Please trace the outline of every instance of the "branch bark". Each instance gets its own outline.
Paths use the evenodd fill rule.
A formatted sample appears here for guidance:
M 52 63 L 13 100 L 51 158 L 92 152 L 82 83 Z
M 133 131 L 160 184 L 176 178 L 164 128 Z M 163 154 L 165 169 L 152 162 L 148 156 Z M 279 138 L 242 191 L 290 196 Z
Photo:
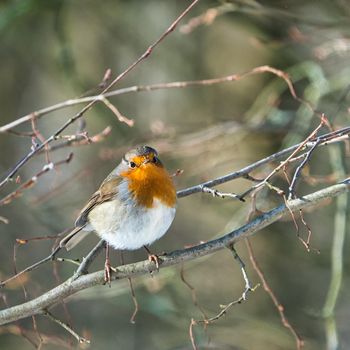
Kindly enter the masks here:
M 221 237 L 193 247 L 174 251 L 161 257 L 161 268 L 178 264 L 204 256 L 215 252 L 255 234 L 267 226 L 272 224 L 291 211 L 295 211 L 306 208 L 316 206 L 325 199 L 333 198 L 348 191 L 350 186 L 350 181 L 348 180 L 342 183 L 328 187 L 305 196 L 287 202 L 288 206 L 284 205 L 279 206 L 262 215 L 257 217 L 241 227 L 226 234 Z M 0 311 L 0 325 L 1 325 L 28 317 L 40 314 L 45 314 L 49 308 L 81 290 L 89 288 L 104 283 L 104 270 L 80 276 L 78 279 L 70 278 L 63 283 L 40 296 L 30 301 Z M 147 260 L 118 267 L 117 272 L 112 275 L 113 281 L 138 275 L 143 275 L 155 270 L 155 265 Z

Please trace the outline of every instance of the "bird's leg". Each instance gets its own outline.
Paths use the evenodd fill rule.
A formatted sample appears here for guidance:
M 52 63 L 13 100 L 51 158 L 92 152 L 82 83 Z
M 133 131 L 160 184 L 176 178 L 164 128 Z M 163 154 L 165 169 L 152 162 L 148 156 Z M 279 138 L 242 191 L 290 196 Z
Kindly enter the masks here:
M 108 283 L 110 287 L 111 285 L 111 274 L 112 268 L 110 264 L 109 253 L 109 245 L 106 241 L 106 253 L 105 260 L 104 273 L 104 277 L 105 283 Z
M 157 270 L 159 273 L 159 263 L 161 259 L 156 255 L 151 253 L 151 251 L 149 249 L 146 245 L 144 245 L 144 249 L 146 250 L 148 255 L 148 259 L 150 262 L 154 262 Z

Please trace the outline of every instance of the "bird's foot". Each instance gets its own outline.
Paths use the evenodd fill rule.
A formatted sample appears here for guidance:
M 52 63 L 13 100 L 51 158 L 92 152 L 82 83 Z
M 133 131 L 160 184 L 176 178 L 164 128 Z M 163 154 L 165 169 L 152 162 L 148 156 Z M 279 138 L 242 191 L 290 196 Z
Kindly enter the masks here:
M 117 270 L 113 267 L 111 266 L 109 258 L 106 258 L 105 262 L 104 271 L 104 280 L 106 285 L 108 282 L 109 287 L 111 287 L 111 272 L 116 272 Z
M 145 250 L 146 250 L 148 255 L 148 259 L 149 261 L 154 263 L 156 267 L 157 271 L 158 272 L 159 272 L 159 268 L 161 260 L 159 256 L 151 253 L 151 252 L 147 246 L 144 246 Z
M 156 267 L 157 271 L 158 273 L 159 271 L 159 264 L 161 260 L 158 255 L 152 254 L 148 254 L 148 259 L 149 261 L 154 263 Z

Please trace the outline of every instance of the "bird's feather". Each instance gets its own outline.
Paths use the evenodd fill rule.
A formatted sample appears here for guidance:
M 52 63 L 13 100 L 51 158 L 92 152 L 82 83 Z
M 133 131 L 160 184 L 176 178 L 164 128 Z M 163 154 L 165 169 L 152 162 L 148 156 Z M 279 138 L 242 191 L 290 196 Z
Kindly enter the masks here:
M 109 201 L 117 197 L 118 191 L 118 186 L 122 180 L 122 178 L 112 173 L 103 181 L 98 191 L 95 192 L 87 203 L 81 211 L 75 223 L 75 228 L 64 238 L 60 242 L 60 247 L 66 247 L 67 250 L 70 250 L 84 238 L 88 232 L 83 230 L 88 224 L 89 221 L 88 216 L 91 211 L 97 206 L 105 202 Z

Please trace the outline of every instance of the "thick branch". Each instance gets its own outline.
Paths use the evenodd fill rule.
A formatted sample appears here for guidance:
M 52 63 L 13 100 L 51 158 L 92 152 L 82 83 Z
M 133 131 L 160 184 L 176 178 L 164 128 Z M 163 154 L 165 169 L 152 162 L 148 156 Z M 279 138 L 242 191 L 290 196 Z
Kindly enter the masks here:
M 348 191 L 350 182 L 348 181 L 341 184 L 334 185 L 300 198 L 288 201 L 288 208 L 285 204 L 275 208 L 233 231 L 221 237 L 199 245 L 190 248 L 174 251 L 166 255 L 161 257 L 161 267 L 165 267 L 175 265 L 185 261 L 192 260 L 213 253 L 254 234 L 265 227 L 275 222 L 285 215 L 289 215 L 290 211 L 294 211 L 318 205 L 322 201 L 326 199 L 335 197 Z M 45 309 L 49 308 L 81 290 L 104 283 L 104 271 L 99 271 L 94 273 L 83 275 L 76 279 L 71 278 L 41 296 L 34 299 L 28 302 L 0 311 L 0 325 L 8 323 L 34 315 L 45 313 Z M 111 277 L 115 280 L 146 274 L 155 269 L 155 265 L 147 260 L 118 267 L 117 272 Z

